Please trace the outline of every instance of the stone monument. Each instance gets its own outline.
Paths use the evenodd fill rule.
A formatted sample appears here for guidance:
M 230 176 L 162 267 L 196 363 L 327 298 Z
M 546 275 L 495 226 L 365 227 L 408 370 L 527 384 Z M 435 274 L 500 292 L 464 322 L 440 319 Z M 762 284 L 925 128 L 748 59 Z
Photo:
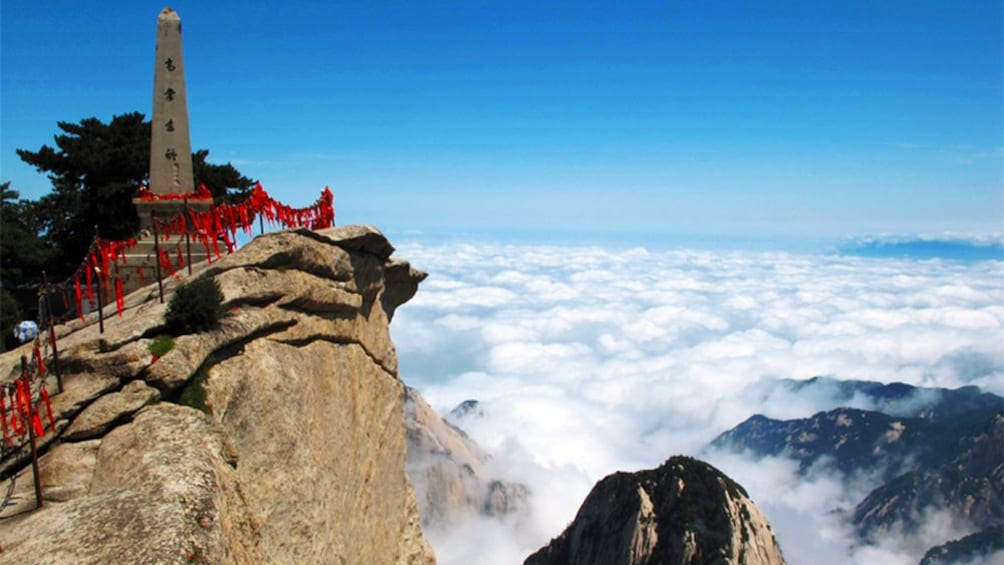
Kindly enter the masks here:
M 213 203 L 212 199 L 193 198 L 195 193 L 181 34 L 182 28 L 180 16 L 172 8 L 165 8 L 159 15 L 157 24 L 148 190 L 143 195 L 133 199 L 140 222 L 141 231 L 137 236 L 137 243 L 126 254 L 128 266 L 116 266 L 115 276 L 121 279 L 126 294 L 148 283 L 163 262 L 160 258 L 162 254 L 174 259 L 184 255 L 188 264 L 204 260 L 208 254 L 202 245 L 192 245 L 187 235 L 177 233 L 165 234 L 162 224 L 184 213 L 189 233 L 194 228 L 187 211 L 192 210 L 209 210 Z M 160 278 L 166 277 L 169 273 L 160 272 Z M 155 229 L 154 222 L 162 226 Z
M 151 148 L 149 166 L 149 188 L 144 197 L 134 199 L 142 230 L 150 229 L 155 216 L 161 220 L 166 220 L 189 208 L 204 210 L 211 206 L 212 201 L 185 198 L 194 193 L 193 171 L 182 44 L 182 25 L 180 17 L 176 11 L 166 7 L 158 16 L 155 53 L 153 101 L 151 128 Z
M 151 125 L 150 190 L 154 195 L 187 194 L 194 192 L 193 174 L 182 44 L 182 25 L 178 12 L 166 7 L 158 16 L 157 27 L 152 121 Z

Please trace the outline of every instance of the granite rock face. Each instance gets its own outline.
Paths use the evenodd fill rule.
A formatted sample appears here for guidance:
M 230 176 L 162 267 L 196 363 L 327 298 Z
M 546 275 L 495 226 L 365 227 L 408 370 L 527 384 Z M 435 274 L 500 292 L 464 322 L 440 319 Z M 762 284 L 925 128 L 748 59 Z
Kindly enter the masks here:
M 35 511 L 31 472 L 24 456 L 9 452 L 0 463 L 0 477 L 17 476 L 13 505 L 0 510 L 0 556 L 12 562 L 63 563 L 160 562 L 239 563 L 432 563 L 436 560 L 422 534 L 419 513 L 405 467 L 404 387 L 397 375 L 397 358 L 387 327 L 395 308 L 412 296 L 425 274 L 390 256 L 394 249 L 377 230 L 363 225 L 317 231 L 293 230 L 263 236 L 193 275 L 214 277 L 223 289 L 228 313 L 217 329 L 195 335 L 174 336 L 174 347 L 156 361 L 145 348 L 162 330 L 164 306 L 155 299 L 156 284 L 128 296 L 123 317 L 108 316 L 105 334 L 99 334 L 94 315 L 58 328 L 65 391 L 51 396 L 56 428 L 41 442 L 41 481 L 45 506 Z M 22 351 L 0 355 L 0 365 L 15 366 Z
M 147 404 L 159 400 L 160 394 L 158 390 L 147 385 L 141 379 L 126 384 L 120 391 L 105 395 L 97 399 L 82 412 L 62 435 L 62 439 L 67 441 L 85 439 L 101 436 L 111 428 L 116 422 L 129 417 Z
M 528 508 L 528 492 L 524 485 L 503 481 L 492 476 L 490 456 L 459 428 L 439 416 L 414 388 L 406 387 L 405 406 L 405 421 L 408 443 L 408 473 L 414 486 L 421 513 L 423 526 L 444 529 L 463 523 L 474 516 L 501 517 Z
M 562 534 L 526 560 L 526 565 L 598 565 L 602 564 L 633 565 L 719 563 L 726 564 L 782 564 L 784 559 L 769 524 L 741 487 L 712 466 L 693 458 L 676 456 L 655 469 L 633 473 L 617 472 L 601 480 L 588 495 L 573 521 Z
M 221 440 L 200 412 L 183 406 L 162 404 L 142 410 L 132 423 L 116 428 L 100 441 L 87 491 L 63 503 L 47 503 L 43 508 L 7 521 L 2 534 L 5 560 L 41 563 L 151 563 L 197 561 L 208 563 L 249 563 L 261 560 L 261 553 L 255 542 L 255 519 L 248 511 L 238 484 L 221 450 Z

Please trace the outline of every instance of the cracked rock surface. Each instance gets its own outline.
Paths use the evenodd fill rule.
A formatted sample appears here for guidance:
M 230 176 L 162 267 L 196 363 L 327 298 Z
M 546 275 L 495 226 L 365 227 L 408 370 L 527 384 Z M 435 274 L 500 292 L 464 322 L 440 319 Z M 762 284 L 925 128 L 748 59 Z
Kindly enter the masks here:
M 216 330 L 173 337 L 174 348 L 155 360 L 147 347 L 161 333 L 166 304 L 158 303 L 155 283 L 126 297 L 126 310 L 121 318 L 106 310 L 106 332 L 99 333 L 95 314 L 57 328 L 65 390 L 51 397 L 57 432 L 48 432 L 40 445 L 44 508 L 35 511 L 31 469 L 22 450 L 0 460 L 0 477 L 17 476 L 14 504 L 0 511 L 0 557 L 11 562 L 72 563 L 147 562 L 261 563 L 433 563 L 434 555 L 423 537 L 415 498 L 405 472 L 404 391 L 388 326 L 395 309 L 413 296 L 425 274 L 392 257 L 393 247 L 376 228 L 351 226 L 316 231 L 292 230 L 265 235 L 191 276 L 215 277 L 223 291 L 227 313 Z M 0 355 L 1 367 L 15 367 L 23 349 Z M 168 293 L 179 284 L 168 279 Z
M 489 455 L 476 444 L 466 433 L 437 414 L 416 389 L 405 387 L 405 422 L 408 444 L 408 473 L 418 499 L 423 526 L 428 534 L 435 530 L 448 531 L 479 516 L 502 518 L 515 512 L 520 520 L 530 515 L 528 489 L 522 484 L 505 481 L 493 476 L 496 471 Z
M 644 565 L 667 564 L 693 565 L 711 563 L 726 565 L 783 565 L 785 561 L 770 525 L 744 489 L 713 466 L 691 457 L 673 456 L 656 469 L 612 473 L 597 483 L 584 501 L 572 523 L 556 538 L 526 559 L 523 565 L 598 565 L 603 564 Z

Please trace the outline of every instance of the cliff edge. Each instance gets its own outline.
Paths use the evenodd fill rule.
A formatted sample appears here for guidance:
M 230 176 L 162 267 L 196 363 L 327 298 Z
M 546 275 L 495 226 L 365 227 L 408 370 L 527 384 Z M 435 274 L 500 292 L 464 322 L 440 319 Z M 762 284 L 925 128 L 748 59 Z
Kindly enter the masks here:
M 106 321 L 106 331 L 100 335 L 93 317 L 58 328 L 64 391 L 52 397 L 56 433 L 49 431 L 40 443 L 43 508 L 34 511 L 33 483 L 23 448 L 0 461 L 0 477 L 16 476 L 13 504 L 0 511 L 0 556 L 4 562 L 65 563 L 153 562 L 162 563 L 433 563 L 435 559 L 423 536 L 413 491 L 405 472 L 406 448 L 402 386 L 388 326 L 396 307 L 412 297 L 425 274 L 392 257 L 393 248 L 376 229 L 359 225 L 316 231 L 296 230 L 264 235 L 193 276 L 214 277 L 223 289 L 227 314 L 217 330 L 173 337 L 173 348 L 157 360 L 148 348 L 160 333 L 166 305 L 156 301 L 156 284 L 127 296 L 124 315 Z M 21 350 L 0 356 L 0 367 L 16 367 Z

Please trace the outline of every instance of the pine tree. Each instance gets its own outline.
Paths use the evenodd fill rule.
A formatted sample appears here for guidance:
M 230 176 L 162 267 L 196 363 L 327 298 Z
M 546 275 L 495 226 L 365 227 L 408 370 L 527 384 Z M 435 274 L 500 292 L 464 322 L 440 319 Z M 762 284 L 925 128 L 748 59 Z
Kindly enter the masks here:
M 34 232 L 41 235 L 49 253 L 45 266 L 50 274 L 58 278 L 69 275 L 83 257 L 98 227 L 101 236 L 108 239 L 127 239 L 138 231 L 139 221 L 132 200 L 140 186 L 148 181 L 150 142 L 150 124 L 140 112 L 116 115 L 107 124 L 94 117 L 83 119 L 79 123 L 57 122 L 62 133 L 54 136 L 55 148 L 44 144 L 37 152 L 18 148 L 17 153 L 22 160 L 47 174 L 53 185 L 53 191 L 32 204 L 36 224 Z M 219 165 L 206 162 L 210 151 L 203 149 L 193 153 L 193 169 L 196 185 L 205 184 L 218 202 L 225 200 L 233 201 L 243 198 L 255 184 L 230 164 Z

